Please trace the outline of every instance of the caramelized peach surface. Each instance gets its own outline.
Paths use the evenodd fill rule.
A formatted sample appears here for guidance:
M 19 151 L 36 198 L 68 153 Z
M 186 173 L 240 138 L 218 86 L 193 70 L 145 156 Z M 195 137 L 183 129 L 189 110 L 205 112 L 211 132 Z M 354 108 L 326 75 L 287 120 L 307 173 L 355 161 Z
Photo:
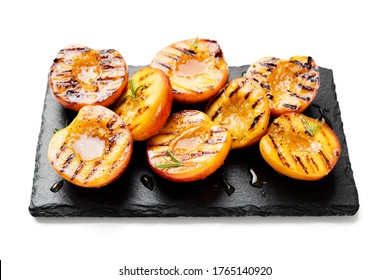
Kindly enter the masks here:
M 259 141 L 261 137 L 266 131 L 268 126 L 270 115 L 269 103 L 265 93 L 258 83 L 251 79 L 241 77 L 233 80 L 209 103 L 206 109 L 206 114 L 208 114 L 213 121 L 229 129 L 232 136 L 232 149 L 243 148 L 251 145 Z
M 229 152 L 231 141 L 231 136 L 227 129 L 212 122 L 210 118 L 202 112 L 194 110 L 186 110 L 172 114 L 168 121 L 166 126 L 156 135 L 151 138 L 147 144 L 147 155 L 150 166 L 159 175 L 169 180 L 181 182 L 188 182 L 206 178 L 222 165 Z
M 200 39 L 196 38 L 177 42 L 162 49 L 155 57 L 151 63 L 152 67 L 161 69 L 168 75 L 173 89 L 174 97 L 174 101 L 184 103 L 198 103 L 203 102 L 209 99 L 218 92 L 226 84 L 228 77 L 228 66 L 225 60 L 221 49 L 219 45 L 216 41 L 205 39 Z
M 246 77 L 255 79 L 265 91 L 270 101 L 271 115 L 278 116 L 290 112 L 303 112 L 310 104 L 314 99 L 318 91 L 320 83 L 320 74 L 318 66 L 312 58 L 308 56 L 294 56 L 287 60 L 283 60 L 272 57 L 266 57 L 259 60 L 251 65 L 246 73 Z
M 70 45 L 60 51 L 55 58 L 50 70 L 49 79 L 50 88 L 55 99 L 66 108 L 77 111 L 81 109 L 84 105 L 101 105 L 107 107 L 114 103 L 121 94 L 127 85 L 128 73 L 127 65 L 120 53 L 113 49 L 103 50 L 94 50 L 84 46 L 78 45 Z
M 331 171 L 337 162 L 341 152 L 341 145 L 334 131 L 326 124 L 321 121 L 296 113 L 289 113 L 281 116 L 274 120 L 270 126 L 267 133 L 260 141 L 260 152 L 266 162 L 278 172 L 284 175 L 295 179 L 312 181 L 321 179 Z
M 171 111 L 173 98 L 172 89 L 168 78 L 164 72 L 158 69 L 150 67 L 146 67 L 138 71 L 132 76 L 126 89 L 115 106 L 115 111 L 127 124 L 135 141 L 140 141 L 145 140 L 155 134 L 163 127 L 167 120 Z
M 54 134 L 49 144 L 48 153 L 48 158 L 55 171 L 66 180 L 78 186 L 89 188 L 94 188 L 104 186 L 116 180 L 125 170 L 130 160 L 133 144 L 132 138 L 129 129 L 119 116 L 107 108 L 97 105 L 87 105 L 82 108 L 70 125 Z

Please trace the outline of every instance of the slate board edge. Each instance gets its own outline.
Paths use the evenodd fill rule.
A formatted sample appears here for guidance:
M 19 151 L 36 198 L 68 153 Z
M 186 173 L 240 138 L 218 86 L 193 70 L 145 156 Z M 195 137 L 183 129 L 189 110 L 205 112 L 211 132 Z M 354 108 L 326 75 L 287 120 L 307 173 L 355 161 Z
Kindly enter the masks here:
M 59 206 L 52 207 L 49 204 L 45 207 L 40 207 L 36 208 L 32 207 L 29 208 L 30 212 L 33 217 L 232 217 L 255 216 L 260 216 L 264 217 L 271 216 L 342 216 L 354 216 L 358 210 L 359 206 L 350 205 L 348 206 L 342 205 L 338 206 L 336 205 L 318 206 L 317 211 L 311 212 L 306 208 L 293 205 L 281 207 L 280 206 L 270 207 L 263 207 L 259 208 L 250 204 L 245 207 L 230 208 L 229 210 L 221 208 L 218 211 L 214 208 L 211 215 L 208 208 L 200 206 L 196 208 L 193 212 L 189 212 L 188 209 L 183 210 L 177 209 L 165 209 L 165 207 L 155 207 L 149 211 L 145 211 L 145 208 L 141 205 L 139 210 L 131 209 L 122 209 L 110 207 L 104 207 L 97 209 L 90 209 L 82 212 L 77 208 L 69 206 L 57 207 Z

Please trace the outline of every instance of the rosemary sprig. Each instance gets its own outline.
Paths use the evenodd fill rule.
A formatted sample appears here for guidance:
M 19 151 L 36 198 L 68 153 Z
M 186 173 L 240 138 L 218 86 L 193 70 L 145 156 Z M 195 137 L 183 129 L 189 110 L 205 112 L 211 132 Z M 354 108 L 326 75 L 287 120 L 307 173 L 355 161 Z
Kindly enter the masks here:
M 167 150 L 166 151 L 166 152 L 169 156 L 173 162 L 165 164 L 154 165 L 154 166 L 152 167 L 161 169 L 165 168 L 176 167 L 184 165 L 175 157 L 171 151 Z
M 63 129 L 63 128 L 55 128 L 54 130 L 54 134 L 55 133 Z M 66 119 L 64 128 L 67 127 L 68 125 L 69 120 L 67 119 Z
M 302 119 L 307 132 L 312 136 L 314 136 L 314 135 L 319 128 L 320 128 L 323 123 L 324 122 L 320 122 L 317 120 L 313 123 L 309 123 L 306 119 L 306 118 L 302 116 Z
M 196 37 L 193 44 L 193 49 L 197 49 L 198 47 L 198 37 Z
M 136 99 L 137 95 L 137 93 L 141 88 L 146 87 L 146 84 L 140 84 L 139 86 L 135 87 L 134 82 L 131 78 L 129 81 L 129 84 L 131 93 L 129 94 L 124 95 L 120 100 L 118 104 L 120 104 L 126 99 L 131 96 L 134 98 L 132 99 Z

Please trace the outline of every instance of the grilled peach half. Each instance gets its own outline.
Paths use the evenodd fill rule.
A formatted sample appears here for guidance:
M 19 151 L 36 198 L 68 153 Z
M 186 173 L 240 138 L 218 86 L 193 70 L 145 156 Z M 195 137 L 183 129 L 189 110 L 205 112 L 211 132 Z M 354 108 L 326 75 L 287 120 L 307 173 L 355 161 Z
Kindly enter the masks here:
M 189 104 L 200 103 L 209 99 L 214 95 L 224 86 L 228 78 L 228 66 L 224 58 L 223 53 L 219 45 L 216 41 L 205 39 L 197 39 L 190 39 L 174 43 L 166 47 L 159 51 L 151 63 L 152 67 L 162 69 L 168 76 L 172 85 L 174 96 L 174 101 Z
M 84 105 L 101 105 L 107 107 L 114 103 L 120 96 L 127 85 L 128 73 L 128 68 L 124 59 L 118 51 L 112 49 L 102 50 L 96 50 L 80 45 L 70 45 L 61 50 L 57 55 L 51 67 L 49 77 L 49 83 L 51 91 L 55 99 L 66 108 L 77 111 L 81 109 Z
M 48 151 L 48 158 L 55 171 L 66 180 L 76 185 L 87 188 L 95 188 L 104 186 L 116 180 L 125 170 L 129 163 L 132 152 L 133 142 L 129 129 L 119 116 L 112 111 L 99 105 L 86 105 L 80 110 L 75 118 L 70 125 L 54 134 L 49 144 Z
M 320 75 L 319 68 L 313 59 L 309 56 L 293 56 L 288 60 L 284 60 L 272 57 L 265 57 L 254 63 L 250 66 L 246 74 L 246 77 L 255 79 L 265 91 L 270 101 L 271 115 L 278 116 L 290 112 L 294 112 L 301 113 L 309 106 L 314 99 L 319 89 L 320 83 Z
M 229 129 L 232 136 L 232 144 L 231 149 L 243 148 L 251 145 L 259 141 L 262 135 L 266 132 L 269 122 L 270 114 L 269 103 L 264 91 L 258 83 L 252 79 L 240 77 L 233 80 L 211 101 L 206 108 L 206 114 L 210 116 L 211 120 Z
M 270 126 L 267 133 L 260 141 L 260 151 L 265 161 L 275 170 L 281 174 L 295 179 L 313 181 L 321 179 L 331 171 L 337 162 L 341 152 L 341 148 L 339 140 L 333 130 L 326 124 L 321 121 L 308 117 L 298 113 L 289 113 L 281 116 L 274 120 Z
M 117 103 L 114 110 L 125 122 L 128 126 L 135 141 L 141 141 L 149 138 L 156 133 L 163 127 L 167 120 L 171 111 L 172 103 L 173 99 L 172 88 L 168 78 L 164 72 L 158 69 L 150 67 L 146 67 L 138 71 L 132 76 L 124 93 Z
M 213 123 L 209 117 L 203 112 L 195 110 L 184 110 L 171 115 L 165 127 L 157 134 L 148 140 L 147 147 L 147 157 L 150 165 L 154 172 L 166 179 L 179 182 L 188 182 L 206 178 L 220 167 L 223 163 L 229 152 L 231 144 L 231 137 L 227 128 Z

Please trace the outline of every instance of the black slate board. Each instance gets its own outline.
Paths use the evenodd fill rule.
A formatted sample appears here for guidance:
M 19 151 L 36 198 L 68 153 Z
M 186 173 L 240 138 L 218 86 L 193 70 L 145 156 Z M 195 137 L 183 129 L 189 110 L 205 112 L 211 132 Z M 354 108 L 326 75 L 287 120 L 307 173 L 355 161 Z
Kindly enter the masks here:
M 160 178 L 152 172 L 147 163 L 145 153 L 146 144 L 142 142 L 135 143 L 131 163 L 123 176 L 111 185 L 98 189 L 85 189 L 66 182 L 56 193 L 50 190 L 53 184 L 61 180 L 60 176 L 55 173 L 47 159 L 48 144 L 56 128 L 64 127 L 67 119 L 72 120 L 76 114 L 60 106 L 53 98 L 48 87 L 46 94 L 36 156 L 36 162 L 31 199 L 29 210 L 32 216 L 40 217 L 63 216 L 112 217 L 126 217 L 149 216 L 153 217 L 174 216 L 303 216 L 354 215 L 359 209 L 358 195 L 349 158 L 347 145 L 333 78 L 332 70 L 320 67 L 320 89 L 315 100 L 305 112 L 306 115 L 316 118 L 324 117 L 326 121 L 335 131 L 342 145 L 340 160 L 330 174 L 320 181 L 314 182 L 299 181 L 280 176 L 265 163 L 261 156 L 257 145 L 241 150 L 232 150 L 222 167 L 207 179 L 187 184 L 173 183 Z M 230 67 L 230 80 L 241 75 L 247 70 L 248 64 L 240 67 Z M 144 175 L 149 175 L 155 185 L 152 189 L 144 186 L 140 179 Z M 250 168 L 258 175 L 258 183 L 255 187 L 251 185 Z M 141 67 L 129 66 L 130 76 Z M 175 104 L 174 111 L 190 107 Z M 204 109 L 204 104 L 195 106 L 196 109 Z

